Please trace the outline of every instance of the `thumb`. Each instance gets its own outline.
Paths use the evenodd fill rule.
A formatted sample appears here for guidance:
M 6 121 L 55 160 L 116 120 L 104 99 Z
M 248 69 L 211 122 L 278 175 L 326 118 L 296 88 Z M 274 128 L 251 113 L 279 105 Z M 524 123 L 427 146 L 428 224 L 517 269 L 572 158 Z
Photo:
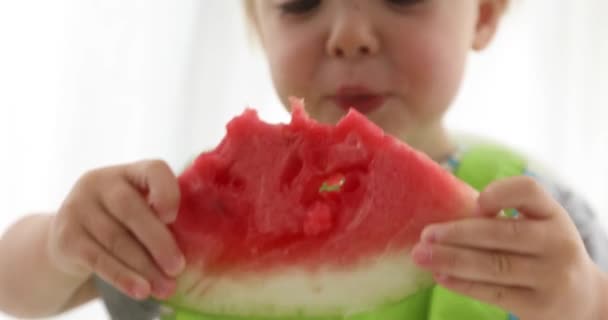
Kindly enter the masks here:
M 157 214 L 160 220 L 166 224 L 172 223 L 176 218 L 180 200 L 180 191 L 177 178 L 167 163 L 161 160 L 144 160 L 126 166 L 124 174 L 128 181 L 144 195 L 149 205 Z

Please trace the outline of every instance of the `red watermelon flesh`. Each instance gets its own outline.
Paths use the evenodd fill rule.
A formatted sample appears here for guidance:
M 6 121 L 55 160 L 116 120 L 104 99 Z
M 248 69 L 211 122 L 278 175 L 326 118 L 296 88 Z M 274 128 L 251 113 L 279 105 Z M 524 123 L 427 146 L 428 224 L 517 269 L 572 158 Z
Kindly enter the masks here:
M 270 125 L 259 120 L 255 111 L 249 109 L 228 124 L 226 136 L 215 150 L 203 153 L 178 177 L 182 195 L 177 221 L 170 227 L 187 258 L 191 278 L 239 277 L 265 274 L 269 277 L 280 274 L 282 270 L 298 270 L 299 274 L 321 270 L 359 270 L 357 274 L 365 273 L 364 265 L 380 256 L 396 253 L 406 255 L 426 225 L 463 217 L 471 213 L 475 204 L 475 192 L 425 155 L 388 135 L 358 112 L 352 110 L 335 126 L 318 123 L 306 116 L 302 103 L 294 100 L 291 124 Z M 231 304 L 215 301 L 208 305 L 220 303 L 223 311 Z M 189 299 L 190 303 L 203 300 L 200 287 L 198 300 Z M 294 304 L 298 309 L 306 306 Z

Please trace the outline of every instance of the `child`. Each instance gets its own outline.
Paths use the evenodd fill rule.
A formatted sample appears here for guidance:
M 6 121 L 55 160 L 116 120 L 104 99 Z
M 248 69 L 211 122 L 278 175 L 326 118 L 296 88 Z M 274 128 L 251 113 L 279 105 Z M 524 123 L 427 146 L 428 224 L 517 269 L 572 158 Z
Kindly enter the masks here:
M 427 154 L 440 163 L 457 163 L 458 149 L 442 125 L 442 118 L 458 91 L 469 49 L 482 50 L 491 40 L 509 1 L 502 0 L 245 0 L 247 9 L 269 61 L 276 90 L 284 100 L 291 95 L 305 98 L 308 113 L 317 120 L 334 123 L 345 114 L 347 106 L 354 106 L 386 131 Z M 175 288 L 175 277 L 184 269 L 184 259 L 165 225 L 175 219 L 179 196 L 175 175 L 163 161 L 144 161 L 94 170 L 83 175 L 56 214 L 26 217 L 6 232 L 0 244 L 0 308 L 17 316 L 43 316 L 60 313 L 102 294 L 114 318 L 149 319 L 157 312 L 157 305 L 147 297 L 167 298 Z M 589 209 L 572 194 L 544 178 L 515 177 L 493 182 L 479 196 L 478 218 L 427 227 L 412 254 L 418 265 L 433 272 L 438 283 L 456 292 L 510 311 L 522 319 L 608 319 L 608 276 L 599 268 L 608 266 L 599 248 L 608 244 Z M 504 208 L 517 208 L 524 219 L 488 219 Z M 96 284 L 94 274 L 105 281 Z M 126 296 L 117 294 L 112 287 L 122 291 Z

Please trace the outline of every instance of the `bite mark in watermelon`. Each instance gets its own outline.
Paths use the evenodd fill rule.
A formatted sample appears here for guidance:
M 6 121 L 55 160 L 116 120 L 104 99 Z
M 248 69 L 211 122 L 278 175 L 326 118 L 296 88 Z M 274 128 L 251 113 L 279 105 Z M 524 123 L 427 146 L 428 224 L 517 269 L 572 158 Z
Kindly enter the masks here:
M 178 291 L 170 303 L 206 313 L 266 317 L 344 315 L 369 310 L 401 299 L 430 284 L 430 276 L 413 265 L 409 253 L 425 225 L 461 218 L 474 211 L 476 192 L 424 155 L 387 134 L 353 109 L 335 126 L 317 123 L 306 115 L 301 101 L 292 100 L 292 123 L 272 125 L 260 121 L 255 111 L 249 109 L 228 124 L 226 136 L 215 150 L 203 153 L 178 177 L 182 198 L 177 219 L 170 227 L 188 261 L 187 271 L 178 281 Z

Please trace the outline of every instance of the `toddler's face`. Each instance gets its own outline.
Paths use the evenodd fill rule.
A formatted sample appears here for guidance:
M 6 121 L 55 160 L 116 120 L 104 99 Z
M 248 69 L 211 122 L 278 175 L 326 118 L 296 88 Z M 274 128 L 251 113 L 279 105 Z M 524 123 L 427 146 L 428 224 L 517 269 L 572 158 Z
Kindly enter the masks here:
M 458 91 L 467 55 L 471 48 L 482 49 L 491 38 L 505 1 L 493 0 L 257 0 L 253 6 L 260 37 L 268 58 L 275 86 L 280 97 L 286 105 L 287 98 L 291 95 L 305 98 L 308 113 L 319 121 L 334 123 L 345 114 L 348 107 L 355 107 L 388 132 L 408 141 L 435 129 L 441 125 L 441 118 Z

